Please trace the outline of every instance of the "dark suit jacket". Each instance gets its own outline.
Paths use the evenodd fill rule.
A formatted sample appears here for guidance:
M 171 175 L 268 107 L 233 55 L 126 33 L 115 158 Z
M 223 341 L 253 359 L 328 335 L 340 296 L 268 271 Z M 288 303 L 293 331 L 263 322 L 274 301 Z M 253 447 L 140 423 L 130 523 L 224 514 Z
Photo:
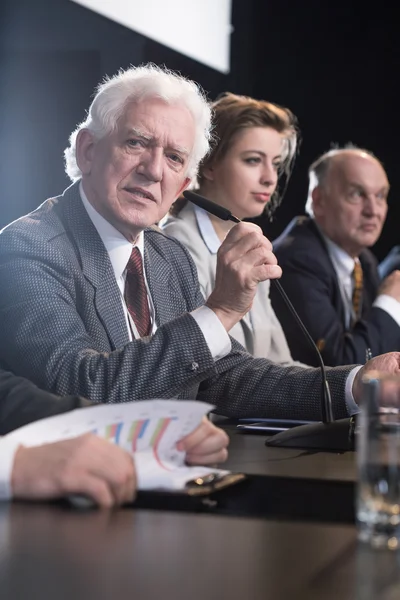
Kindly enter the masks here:
M 370 251 L 364 250 L 359 257 L 363 270 L 363 280 L 364 284 L 361 320 L 350 329 L 346 329 L 344 306 L 335 270 L 323 238 L 313 220 L 307 217 L 298 217 L 293 220 L 282 234 L 273 244 L 275 253 L 283 272 L 281 283 L 312 337 L 320 348 L 324 362 L 328 365 L 336 365 L 365 362 L 368 347 L 374 356 L 387 352 L 400 350 L 400 328 L 388 313 L 371 305 L 377 294 L 379 282 L 376 261 Z M 275 290 L 271 288 L 271 300 L 275 311 L 283 327 L 293 358 L 309 364 L 318 364 L 315 353 L 308 344 Z
M 11 370 L 36 382 L 39 386 L 59 394 L 79 394 L 95 402 L 119 402 L 151 398 L 197 398 L 217 405 L 218 412 L 230 416 L 262 416 L 319 419 L 320 373 L 314 369 L 307 370 L 297 367 L 281 368 L 264 359 L 254 359 L 233 339 L 231 353 L 215 363 L 200 329 L 189 313 L 204 302 L 199 289 L 196 268 L 188 252 L 179 242 L 152 228 L 144 231 L 146 273 L 155 308 L 158 331 L 151 337 L 129 342 L 119 290 L 107 252 L 80 199 L 78 185 L 74 184 L 59 197 L 47 201 L 35 211 L 8 226 L 0 236 L 0 358 Z M 337 418 L 347 416 L 344 398 L 345 381 L 351 368 L 339 368 L 328 373 Z
M 4 435 L 15 429 L 33 421 L 72 410 L 90 404 L 84 400 L 75 396 L 68 396 L 61 398 L 40 389 L 35 385 L 27 380 L 0 369 L 0 435 Z

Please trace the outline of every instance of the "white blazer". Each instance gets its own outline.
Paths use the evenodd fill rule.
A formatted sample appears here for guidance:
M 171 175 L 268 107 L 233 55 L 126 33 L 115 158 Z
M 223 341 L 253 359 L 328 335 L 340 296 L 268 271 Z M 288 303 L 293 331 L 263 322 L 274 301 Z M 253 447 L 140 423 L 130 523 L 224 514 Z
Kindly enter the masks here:
M 203 296 L 207 299 L 215 284 L 217 252 L 221 243 L 206 211 L 188 202 L 176 218 L 170 215 L 160 224 L 165 233 L 177 239 L 186 246 L 193 258 L 197 267 L 200 286 Z M 293 361 L 290 352 L 284 333 L 272 307 L 269 296 L 270 281 L 266 281 L 259 284 L 252 308 L 242 320 L 233 327 L 229 333 L 245 347 L 248 352 L 256 357 L 263 357 L 280 364 L 301 364 Z

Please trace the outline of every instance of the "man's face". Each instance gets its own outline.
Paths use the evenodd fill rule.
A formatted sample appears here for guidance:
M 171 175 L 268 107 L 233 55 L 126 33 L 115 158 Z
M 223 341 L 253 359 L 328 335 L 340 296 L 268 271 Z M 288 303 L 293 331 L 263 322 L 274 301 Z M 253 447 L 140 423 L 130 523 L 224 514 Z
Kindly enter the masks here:
M 160 99 L 152 98 L 129 104 L 118 122 L 114 132 L 97 141 L 88 130 L 83 130 L 77 138 L 77 160 L 82 173 L 82 181 L 85 193 L 96 210 L 129 240 L 133 242 L 143 229 L 156 223 L 167 213 L 171 205 L 190 182 L 186 175 L 189 158 L 194 144 L 195 134 L 195 123 L 189 110 L 182 104 L 169 105 Z
M 324 182 L 313 191 L 313 205 L 315 218 L 324 233 L 351 256 L 358 256 L 362 250 L 375 244 L 381 233 L 387 212 L 387 197 L 389 189 L 389 184 L 385 171 L 375 159 L 362 152 L 357 153 L 353 152 L 341 153 L 334 157 L 330 165 Z

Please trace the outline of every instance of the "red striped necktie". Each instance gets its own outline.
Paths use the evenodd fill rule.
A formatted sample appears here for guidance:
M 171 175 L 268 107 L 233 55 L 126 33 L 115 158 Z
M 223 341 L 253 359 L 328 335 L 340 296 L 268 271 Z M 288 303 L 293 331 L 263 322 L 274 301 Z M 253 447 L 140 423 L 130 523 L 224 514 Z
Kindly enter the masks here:
M 145 284 L 142 259 L 141 253 L 137 247 L 133 247 L 126 269 L 126 277 L 124 297 L 129 312 L 137 328 L 140 338 L 151 334 L 151 321 L 146 288 Z

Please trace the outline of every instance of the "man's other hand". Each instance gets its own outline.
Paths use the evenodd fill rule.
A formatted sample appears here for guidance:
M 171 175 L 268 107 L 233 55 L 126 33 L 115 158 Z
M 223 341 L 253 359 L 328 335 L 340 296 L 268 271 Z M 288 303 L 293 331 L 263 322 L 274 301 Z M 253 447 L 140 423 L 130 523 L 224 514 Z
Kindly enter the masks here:
M 228 457 L 227 447 L 229 443 L 229 437 L 223 430 L 217 427 L 204 416 L 201 423 L 192 433 L 190 433 L 177 443 L 177 449 L 186 452 L 186 462 L 189 464 L 195 464 L 206 465 L 224 462 Z
M 362 380 L 364 376 L 374 371 L 379 373 L 400 375 L 400 352 L 392 352 L 386 354 L 380 355 L 368 361 L 358 372 L 355 377 L 353 384 L 353 396 L 356 402 L 360 404 L 362 397 Z
M 136 479 L 134 463 L 130 455 L 118 447 L 92 434 L 85 434 L 76 438 L 35 447 L 19 447 L 16 453 L 13 468 L 11 482 L 13 498 L 38 500 L 53 499 L 73 494 L 86 495 L 101 507 L 112 507 L 134 500 L 136 489 Z

